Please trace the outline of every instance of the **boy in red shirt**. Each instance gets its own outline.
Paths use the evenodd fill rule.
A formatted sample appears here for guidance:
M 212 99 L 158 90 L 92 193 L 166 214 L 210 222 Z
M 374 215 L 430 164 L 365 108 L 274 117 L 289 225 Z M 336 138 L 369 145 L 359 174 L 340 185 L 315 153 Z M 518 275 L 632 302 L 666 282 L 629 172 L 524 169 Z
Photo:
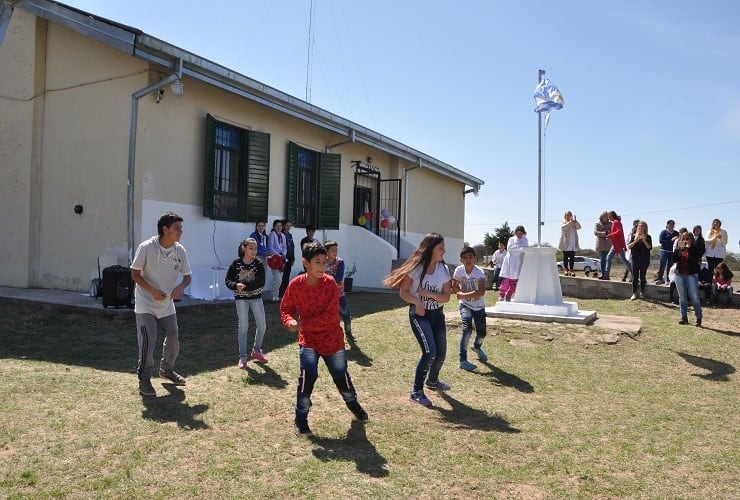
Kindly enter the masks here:
M 293 279 L 286 290 L 280 305 L 280 312 L 283 325 L 291 332 L 298 332 L 300 371 L 297 390 L 295 413 L 295 433 L 301 435 L 312 435 L 307 420 L 311 404 L 311 396 L 318 373 L 318 365 L 319 357 L 323 359 L 346 405 L 359 421 L 368 421 L 368 415 L 357 400 L 357 394 L 347 369 L 347 361 L 344 345 L 344 333 L 340 327 L 339 308 L 339 290 L 333 278 L 325 273 L 328 261 L 326 248 L 319 243 L 309 243 L 302 248 L 302 262 L 306 272 Z

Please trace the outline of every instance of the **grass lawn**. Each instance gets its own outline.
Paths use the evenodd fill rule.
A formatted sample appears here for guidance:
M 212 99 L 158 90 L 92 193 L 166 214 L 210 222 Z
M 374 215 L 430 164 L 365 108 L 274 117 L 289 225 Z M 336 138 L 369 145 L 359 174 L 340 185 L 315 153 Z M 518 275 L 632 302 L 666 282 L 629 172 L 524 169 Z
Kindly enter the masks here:
M 736 366 L 740 361 L 740 312 L 736 309 L 705 309 L 704 328 L 676 325 L 680 315 L 674 305 L 647 301 L 577 300 L 580 309 L 641 318 L 641 335 L 623 336 L 613 345 L 582 340 L 603 335 L 596 327 L 489 320 L 485 348 L 491 361 L 481 364 L 472 352 L 468 358 L 479 366 L 473 374 L 457 368 L 459 328 L 456 300 L 448 304 L 448 356 L 441 377 L 454 386 L 448 393 L 427 392 L 435 406 L 427 409 L 407 400 L 419 351 L 408 325 L 406 309 L 395 294 L 352 293 L 349 297 L 357 341 L 348 352 L 351 374 L 370 419 L 365 425 L 352 420 L 322 363 L 310 417 L 314 437 L 294 436 L 292 425 L 298 362 L 296 337 L 280 328 L 276 304 L 266 304 L 268 326 L 265 347 L 270 363 L 237 370 L 236 313 L 232 308 L 179 315 L 182 348 L 176 369 L 189 379 L 182 390 L 155 378 L 156 399 L 138 395 L 135 369 L 137 348 L 133 318 L 117 319 L 6 310 L 0 319 L 0 497 L 5 498 L 266 498 L 740 498 L 740 449 Z

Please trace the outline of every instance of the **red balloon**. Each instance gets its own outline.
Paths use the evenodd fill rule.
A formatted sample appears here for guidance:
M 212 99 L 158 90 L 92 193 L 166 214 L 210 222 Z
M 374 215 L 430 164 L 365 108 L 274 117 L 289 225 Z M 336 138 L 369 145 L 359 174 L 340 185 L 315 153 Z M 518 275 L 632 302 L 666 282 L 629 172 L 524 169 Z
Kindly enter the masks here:
M 367 221 L 372 221 L 373 217 L 373 213 L 368 211 L 364 215 Z
M 389 224 L 387 219 L 383 218 L 380 223 L 380 227 L 385 229 L 386 228 L 387 228 Z

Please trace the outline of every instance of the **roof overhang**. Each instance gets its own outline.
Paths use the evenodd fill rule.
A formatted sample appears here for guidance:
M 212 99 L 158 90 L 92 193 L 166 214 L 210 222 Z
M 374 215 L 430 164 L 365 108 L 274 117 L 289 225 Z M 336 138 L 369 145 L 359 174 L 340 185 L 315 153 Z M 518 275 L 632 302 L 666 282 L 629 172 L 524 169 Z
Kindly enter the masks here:
M 20 0 L 14 5 L 38 16 L 58 24 L 169 71 L 177 71 L 182 60 L 182 75 L 205 83 L 276 110 L 389 154 L 452 179 L 470 188 L 467 192 L 477 193 L 484 181 L 424 153 L 358 124 L 236 72 L 230 69 L 144 33 L 140 30 L 108 20 L 54 1 L 46 0 Z

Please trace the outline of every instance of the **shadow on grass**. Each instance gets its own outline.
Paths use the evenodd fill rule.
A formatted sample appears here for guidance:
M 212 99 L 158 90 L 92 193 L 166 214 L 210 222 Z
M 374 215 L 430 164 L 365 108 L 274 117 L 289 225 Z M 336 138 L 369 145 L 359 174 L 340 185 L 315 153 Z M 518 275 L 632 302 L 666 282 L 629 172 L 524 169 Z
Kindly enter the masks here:
M 440 391 L 437 395 L 446 401 L 452 408 L 449 410 L 435 406 L 433 408 L 441 414 L 444 419 L 458 427 L 474 429 L 485 431 L 493 431 L 507 433 L 520 433 L 521 431 L 511 426 L 508 421 L 497 414 L 489 415 L 488 413 L 465 404 L 455 399 L 445 392 Z
M 730 364 L 712 359 L 696 356 L 681 352 L 676 353 L 690 364 L 709 371 L 711 373 L 705 374 L 692 374 L 692 376 L 714 381 L 729 381 L 729 375 L 735 373 L 736 369 Z
M 701 327 L 705 330 L 712 331 L 716 333 L 733 337 L 738 337 L 740 336 L 740 332 L 727 330 L 722 330 L 714 328 L 709 328 L 705 326 Z
M 14 306 L 6 308 L 0 322 L 0 359 L 26 359 L 83 366 L 108 371 L 135 374 L 137 358 L 137 345 L 134 315 L 115 318 L 63 312 L 33 311 Z M 189 309 L 185 307 L 177 310 L 181 348 L 177 363 L 178 372 L 188 376 L 224 368 L 235 362 L 237 316 L 234 308 L 220 305 L 210 309 Z M 281 323 L 278 304 L 267 302 L 265 306 L 267 329 L 263 346 L 267 352 L 287 346 L 297 346 L 297 335 L 284 329 Z M 353 295 L 353 316 L 358 317 L 399 307 L 398 294 L 359 293 Z M 373 360 L 353 345 L 348 357 L 362 366 L 371 366 Z M 155 360 L 161 356 L 163 334 L 158 330 L 155 351 Z M 281 383 L 264 375 L 263 380 L 266 385 Z M 22 336 L 16 332 L 27 332 Z
M 353 361 L 360 366 L 368 367 L 373 365 L 372 359 L 364 353 L 357 343 L 355 339 L 347 339 L 350 346 L 350 349 L 346 351 L 348 361 Z
M 383 456 L 379 454 L 375 447 L 367 438 L 364 424 L 357 420 L 353 420 L 345 438 L 324 438 L 313 436 L 309 438 L 313 444 L 319 447 L 314 449 L 312 453 L 318 459 L 324 462 L 339 460 L 355 462 L 358 472 L 377 478 L 388 476 L 387 461 Z
M 142 401 L 145 407 L 142 413 L 142 418 L 151 420 L 162 423 L 171 422 L 175 422 L 179 428 L 186 430 L 198 430 L 209 429 L 209 426 L 201 420 L 196 419 L 196 416 L 208 411 L 209 406 L 204 404 L 200 404 L 193 406 L 185 403 L 185 392 L 173 384 L 166 383 L 161 385 L 167 390 L 169 394 L 161 397 L 150 397 L 142 396 Z
M 281 377 L 280 375 L 267 365 L 263 364 L 260 364 L 262 371 L 257 370 L 247 363 L 245 370 L 248 375 L 249 384 L 253 384 L 262 385 L 278 389 L 282 389 L 288 386 L 288 382 Z
M 499 385 L 513 388 L 524 393 L 534 393 L 534 387 L 528 382 L 513 374 L 504 371 L 489 362 L 481 362 L 491 370 L 487 373 L 481 373 L 481 375 L 491 378 L 492 383 Z

